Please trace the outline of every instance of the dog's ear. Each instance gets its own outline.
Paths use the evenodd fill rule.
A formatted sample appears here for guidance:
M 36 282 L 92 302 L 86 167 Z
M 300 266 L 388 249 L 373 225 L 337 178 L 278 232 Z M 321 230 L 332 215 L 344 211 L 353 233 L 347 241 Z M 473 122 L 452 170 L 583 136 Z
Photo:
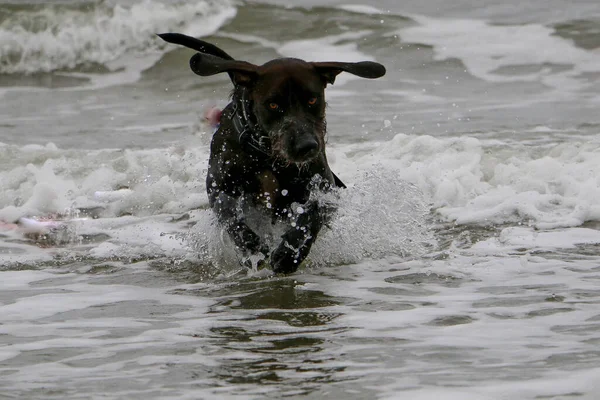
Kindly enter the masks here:
M 203 54 L 214 56 L 226 60 L 235 60 L 230 55 L 218 47 L 212 44 L 199 39 L 178 33 L 164 33 L 156 35 L 167 42 L 184 46 L 197 51 Z M 236 82 L 236 75 L 232 73 L 229 73 L 230 78 L 235 85 Z M 238 82 L 242 80 L 239 76 Z
M 354 63 L 338 62 L 313 62 L 312 64 L 320 75 L 321 75 L 326 83 L 333 84 L 335 81 L 336 76 L 342 72 L 347 72 L 360 77 L 372 79 L 382 77 L 386 72 L 385 67 L 381 64 L 369 61 L 365 61 Z
M 213 55 L 221 58 L 229 60 L 233 60 L 233 57 L 232 57 L 224 51 L 212 44 L 183 34 L 177 33 L 165 33 L 156 35 L 167 42 L 184 46 L 192 49 L 197 51 L 201 53 Z
M 254 81 L 257 76 L 258 66 L 244 61 L 232 60 L 227 60 L 207 54 L 197 53 L 190 60 L 190 66 L 193 72 L 201 76 L 209 76 L 225 72 L 229 73 L 234 84 L 247 85 Z

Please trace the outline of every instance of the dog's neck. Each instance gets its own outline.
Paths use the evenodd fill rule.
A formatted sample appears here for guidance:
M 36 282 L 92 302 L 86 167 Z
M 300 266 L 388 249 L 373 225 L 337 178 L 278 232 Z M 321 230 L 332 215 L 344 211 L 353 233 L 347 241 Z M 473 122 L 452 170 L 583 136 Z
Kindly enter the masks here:
M 263 132 L 255 121 L 251 108 L 251 102 L 248 98 L 247 89 L 241 87 L 236 93 L 233 98 L 231 118 L 234 129 L 241 144 L 246 147 L 252 152 L 257 152 L 270 157 L 270 147 L 268 135 Z

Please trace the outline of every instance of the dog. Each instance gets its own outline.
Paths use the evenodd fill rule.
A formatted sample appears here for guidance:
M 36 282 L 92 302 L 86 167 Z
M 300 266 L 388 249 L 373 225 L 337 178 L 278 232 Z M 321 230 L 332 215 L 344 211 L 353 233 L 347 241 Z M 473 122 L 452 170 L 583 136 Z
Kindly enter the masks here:
M 368 61 L 354 63 L 340 62 L 308 62 L 294 58 L 281 58 L 272 60 L 260 66 L 235 59 L 215 45 L 178 33 L 165 33 L 157 35 L 169 43 L 181 45 L 197 51 L 190 59 L 190 66 L 193 72 L 203 77 L 227 72 L 234 86 L 230 102 L 221 113 L 220 124 L 211 141 L 209 167 L 206 182 L 209 204 L 216 214 L 217 219 L 246 258 L 254 255 L 263 260 L 269 259 L 273 272 L 286 274 L 295 272 L 307 256 L 323 225 L 327 224 L 335 211 L 334 207 L 319 201 L 315 194 L 346 186 L 331 170 L 326 159 L 325 145 L 326 127 L 324 90 L 328 84 L 333 84 L 337 75 L 346 72 L 360 77 L 374 79 L 386 74 L 385 66 Z M 279 221 L 287 223 L 288 227 L 273 252 L 262 237 L 249 227 L 246 216 L 248 208 L 261 210 L 273 223 Z

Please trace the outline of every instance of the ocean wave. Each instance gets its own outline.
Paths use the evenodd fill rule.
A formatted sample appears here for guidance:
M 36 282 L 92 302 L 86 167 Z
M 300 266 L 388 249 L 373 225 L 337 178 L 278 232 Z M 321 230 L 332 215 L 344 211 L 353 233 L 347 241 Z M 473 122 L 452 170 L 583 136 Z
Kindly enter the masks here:
M 420 16 L 412 16 L 420 25 L 406 27 L 394 32 L 405 42 L 429 45 L 433 47 L 435 60 L 460 59 L 470 74 L 485 81 L 497 83 L 537 81 L 555 89 L 576 91 L 588 87 L 590 83 L 585 74 L 595 73 L 600 67 L 600 56 L 593 50 L 599 43 L 595 32 L 590 26 L 594 26 L 594 21 L 572 25 L 573 23 L 554 26 L 548 26 L 540 24 L 501 25 L 481 20 L 459 19 L 445 19 Z
M 0 145 L 0 175 L 5 190 L 0 193 L 0 227 L 19 223 L 21 231 L 8 231 L 15 237 L 23 230 L 23 220 L 42 218 L 58 219 L 65 229 L 49 236 L 53 244 L 78 243 L 82 237 L 100 238 L 89 254 L 93 259 L 151 257 L 156 256 L 187 257 L 190 253 L 195 262 L 223 267 L 237 265 L 235 249 L 215 223 L 207 202 L 205 180 L 208 151 L 205 145 L 143 150 L 104 150 L 88 151 L 59 149 L 51 143 L 45 146 L 31 145 L 22 147 Z M 338 216 L 329 229 L 325 229 L 309 260 L 311 265 L 336 265 L 359 261 L 366 258 L 379 258 L 420 254 L 433 239 L 425 223 L 430 204 L 417 187 L 400 179 L 393 168 L 368 163 L 361 170 L 348 174 L 336 168 L 352 184 L 352 189 L 340 193 L 340 198 L 327 197 L 320 200 L 336 202 L 339 207 Z M 19 252 L 9 260 L 23 260 Z
M 237 9 L 228 1 L 208 0 L 166 3 L 155 0 L 144 0 L 131 4 L 125 5 L 100 2 L 85 6 L 51 5 L 13 8 L 0 12 L 0 74 L 27 74 L 60 70 L 72 70 L 102 72 L 112 72 L 124 68 L 123 64 L 114 62 L 125 56 L 159 53 L 167 47 L 154 34 L 172 30 L 195 36 L 201 36 L 213 33 L 226 21 L 235 15 Z
M 330 229 L 323 232 L 308 261 L 316 265 L 337 265 L 357 262 L 365 258 L 373 259 L 419 254 L 431 244 L 431 219 L 463 226 L 503 226 L 510 224 L 545 230 L 576 227 L 600 220 L 600 208 L 596 203 L 600 190 L 598 153 L 600 144 L 597 140 L 573 140 L 555 146 L 509 145 L 501 141 L 485 141 L 470 137 L 446 138 L 398 134 L 390 141 L 330 146 L 328 154 L 332 168 L 350 188 L 340 193 L 338 214 Z M 233 246 L 225 246 L 227 239 L 216 226 L 206 198 L 204 181 L 208 149 L 204 143 L 189 143 L 184 146 L 141 150 L 89 150 L 61 149 L 51 144 L 26 146 L 0 145 L 0 181 L 4 183 L 0 196 L 0 223 L 12 225 L 24 218 L 66 218 L 69 229 L 66 233 L 76 244 L 80 237 L 101 238 L 90 254 L 95 259 L 118 257 L 190 257 L 201 264 L 235 265 Z
M 360 145 L 352 144 L 330 147 L 329 156 L 332 168 L 352 188 L 342 195 L 346 221 L 355 221 L 345 225 L 367 224 L 372 232 L 381 232 L 385 223 L 393 220 L 378 217 L 371 206 L 389 216 L 396 215 L 400 219 L 389 226 L 389 237 L 400 237 L 393 226 L 402 226 L 406 215 L 417 215 L 416 209 L 426 204 L 442 220 L 463 225 L 478 225 L 522 223 L 542 229 L 579 226 L 589 221 L 600 221 L 600 209 L 596 203 L 600 190 L 598 153 L 600 149 L 599 141 L 573 141 L 554 146 L 522 146 L 508 148 L 504 142 L 489 143 L 473 138 L 442 138 L 398 134 L 390 141 Z M 3 191 L 0 195 L 0 219 L 10 223 L 22 217 L 62 213 L 67 209 L 101 209 L 100 216 L 104 218 L 118 218 L 126 214 L 145 219 L 148 215 L 185 213 L 190 210 L 208 208 L 204 180 L 208 150 L 203 143 L 179 148 L 139 150 L 102 150 L 98 151 L 62 150 L 53 145 L 19 147 L 8 145 L 0 146 L 0 179 L 3 183 Z M 114 191 L 125 187 L 130 190 L 119 191 L 116 197 L 98 197 L 98 191 Z M 421 199 L 413 204 L 408 200 Z
M 588 221 L 600 221 L 600 210 L 595 201 L 600 195 L 599 162 L 600 142 L 575 140 L 555 146 L 526 146 L 509 147 L 503 142 L 486 142 L 472 137 L 444 138 L 398 134 L 391 141 L 333 146 L 329 148 L 328 154 L 332 168 L 352 188 L 349 192 L 375 193 L 383 199 L 371 199 L 362 205 L 405 200 L 406 196 L 418 197 L 406 183 L 422 193 L 437 215 L 449 222 L 461 224 L 490 224 L 525 223 L 544 229 L 549 228 L 579 226 Z M 103 216 L 111 218 L 123 215 L 145 216 L 158 213 L 177 213 L 207 206 L 204 178 L 208 148 L 203 143 L 165 149 L 80 151 L 60 149 L 51 144 L 45 146 L 31 145 L 23 147 L 0 144 L 0 177 L 4 189 L 0 196 L 0 219 L 11 222 L 25 216 L 59 213 L 70 207 L 104 207 Z M 123 187 L 132 189 L 113 199 L 98 199 L 95 192 L 116 190 Z M 379 181 L 378 188 L 360 189 L 361 185 L 369 185 Z M 348 197 L 347 203 L 361 201 Z

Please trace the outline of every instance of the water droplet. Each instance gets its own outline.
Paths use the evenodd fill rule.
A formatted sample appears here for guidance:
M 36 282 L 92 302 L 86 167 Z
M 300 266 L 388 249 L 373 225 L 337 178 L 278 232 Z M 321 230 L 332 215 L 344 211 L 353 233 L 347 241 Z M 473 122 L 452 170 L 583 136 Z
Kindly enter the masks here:
M 288 192 L 288 190 L 284 189 L 281 191 L 281 193 L 283 196 L 287 196 Z
M 304 209 L 302 207 L 298 207 L 296 211 L 298 214 L 302 214 L 304 213 Z

